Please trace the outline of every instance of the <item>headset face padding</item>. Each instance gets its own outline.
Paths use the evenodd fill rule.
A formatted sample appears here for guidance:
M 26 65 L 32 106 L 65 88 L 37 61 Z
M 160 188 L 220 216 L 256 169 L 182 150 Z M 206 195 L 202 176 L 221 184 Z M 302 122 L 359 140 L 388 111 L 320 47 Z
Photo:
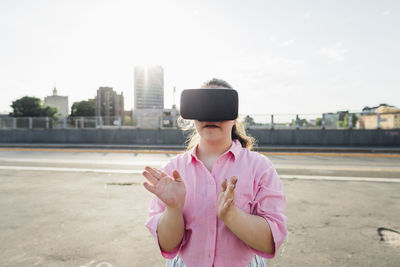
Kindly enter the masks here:
M 185 119 L 190 119 L 202 121 L 216 121 L 233 120 L 238 117 L 238 94 L 236 90 L 232 89 L 219 89 L 208 88 L 206 89 L 186 89 L 182 91 L 180 102 L 180 110 L 181 116 Z

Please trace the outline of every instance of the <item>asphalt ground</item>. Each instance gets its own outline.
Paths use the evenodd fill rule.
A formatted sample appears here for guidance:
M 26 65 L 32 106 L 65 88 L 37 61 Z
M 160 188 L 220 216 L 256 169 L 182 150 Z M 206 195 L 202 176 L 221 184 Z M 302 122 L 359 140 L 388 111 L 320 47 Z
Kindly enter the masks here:
M 153 239 L 144 224 L 148 216 L 147 211 L 151 195 L 142 186 L 143 178 L 140 173 L 145 165 L 160 166 L 176 154 L 162 150 L 157 153 L 133 152 L 126 153 L 110 150 L 101 151 L 85 150 L 35 150 L 1 149 L 0 157 L 0 266 L 83 266 L 87 267 L 122 266 L 165 266 L 164 262 Z M 273 260 L 267 260 L 268 266 L 400 266 L 400 157 L 387 155 L 359 154 L 350 155 L 310 153 L 305 154 L 271 153 L 266 155 L 274 164 L 282 180 L 287 200 L 288 236 Z

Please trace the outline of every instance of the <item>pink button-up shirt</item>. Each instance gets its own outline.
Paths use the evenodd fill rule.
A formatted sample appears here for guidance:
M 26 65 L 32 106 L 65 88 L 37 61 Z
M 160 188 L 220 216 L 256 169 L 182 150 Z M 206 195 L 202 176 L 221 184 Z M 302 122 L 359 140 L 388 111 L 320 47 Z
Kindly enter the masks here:
M 161 250 L 161 254 L 166 258 L 172 259 L 179 253 L 186 266 L 205 267 L 236 266 L 245 267 L 256 254 L 265 258 L 273 258 L 276 254 L 267 254 L 249 247 L 235 235 L 231 231 L 217 216 L 217 201 L 218 195 L 221 191 L 221 183 L 225 177 L 228 181 L 233 175 L 238 178 L 236 186 L 236 206 L 247 213 L 263 217 L 269 224 L 275 244 L 275 252 L 277 252 L 287 234 L 285 213 L 286 201 L 282 184 L 278 175 L 270 160 L 265 156 L 242 147 L 240 142 L 235 138 L 230 148 L 215 161 L 211 173 L 196 156 L 198 144 L 191 150 L 172 158 L 162 169 L 171 176 L 174 169 L 178 170 L 186 185 L 186 195 L 183 212 L 185 227 L 183 241 L 176 249 L 168 253 Z M 149 211 L 150 217 L 146 224 L 146 226 L 154 237 L 158 245 L 157 226 L 159 219 L 165 208 L 165 204 L 155 196 L 151 202 Z

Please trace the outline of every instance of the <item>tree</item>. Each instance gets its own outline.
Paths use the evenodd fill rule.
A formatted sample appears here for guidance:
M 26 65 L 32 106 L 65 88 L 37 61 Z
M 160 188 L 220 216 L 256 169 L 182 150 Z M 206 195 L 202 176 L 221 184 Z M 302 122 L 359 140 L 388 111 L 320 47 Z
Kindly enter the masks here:
M 322 119 L 323 118 L 320 117 L 316 118 L 316 120 L 315 125 L 318 126 L 322 126 Z
M 311 126 L 311 123 L 306 120 L 308 119 L 303 119 L 299 117 L 299 126 L 302 127 Z M 296 121 L 297 120 L 293 119 L 292 118 L 291 125 L 296 125 Z
M 12 102 L 11 108 L 12 106 L 13 110 L 14 111 L 10 113 L 9 116 L 14 117 L 56 117 L 56 116 L 58 112 L 57 108 L 48 106 L 44 106 L 39 98 L 33 97 L 25 96 Z
M 123 119 L 123 125 L 128 126 L 128 125 L 131 126 L 133 125 L 132 118 L 129 116 L 125 115 Z
M 253 118 L 248 115 L 244 118 L 244 121 L 247 126 L 248 125 L 254 125 L 256 124 Z
M 349 126 L 349 113 L 346 113 L 343 118 L 343 120 L 339 120 L 337 123 L 337 126 L 340 128 L 348 128 Z M 357 116 L 354 114 L 352 114 L 352 127 L 355 127 L 358 120 Z
M 86 101 L 74 102 L 71 108 L 71 115 L 69 116 L 87 116 L 87 117 L 91 116 L 95 116 L 96 105 L 94 100 L 90 100 Z

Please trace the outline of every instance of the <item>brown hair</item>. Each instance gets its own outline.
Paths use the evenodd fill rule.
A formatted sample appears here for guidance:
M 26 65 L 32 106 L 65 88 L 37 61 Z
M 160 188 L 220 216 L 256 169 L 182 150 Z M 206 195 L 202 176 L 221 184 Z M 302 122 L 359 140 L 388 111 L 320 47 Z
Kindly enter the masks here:
M 252 136 L 247 135 L 244 125 L 236 119 L 234 125 L 233 125 L 231 134 L 232 140 L 238 139 L 242 146 L 243 147 L 252 150 L 255 144 L 255 138 L 251 137 Z M 178 124 L 182 129 L 186 131 L 191 131 L 185 143 L 187 146 L 186 150 L 190 150 L 199 142 L 200 136 L 197 131 L 193 121 L 189 122 L 181 117 L 178 118 Z M 202 84 L 201 88 L 224 88 L 233 89 L 230 84 L 225 81 L 221 79 L 214 78 L 207 81 Z

